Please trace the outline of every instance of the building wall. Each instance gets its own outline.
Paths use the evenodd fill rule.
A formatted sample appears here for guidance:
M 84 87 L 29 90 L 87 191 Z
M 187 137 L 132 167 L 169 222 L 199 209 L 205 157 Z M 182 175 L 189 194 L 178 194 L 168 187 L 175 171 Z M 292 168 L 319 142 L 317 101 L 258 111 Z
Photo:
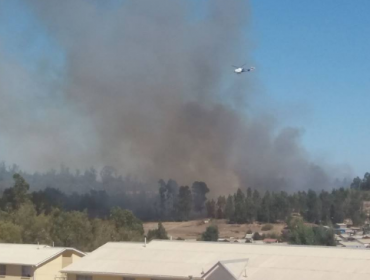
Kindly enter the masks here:
M 72 251 L 67 251 L 52 259 L 36 269 L 34 274 L 35 276 L 33 280 L 64 280 L 66 279 L 65 275 L 61 274 L 60 271 L 62 269 L 73 262 L 80 258 L 81 256 Z
M 32 277 L 22 277 L 22 266 L 18 265 L 6 265 L 6 273 L 5 277 L 3 276 L 0 277 L 0 280 L 23 280 L 32 279 Z M 31 272 L 33 275 L 34 271 L 33 268 L 31 268 Z
M 52 280 L 56 279 L 61 276 L 60 272 L 58 272 L 62 269 L 63 265 L 63 256 L 59 255 L 36 269 L 34 275 L 34 280 Z
M 79 255 L 72 251 L 67 251 L 63 253 L 62 258 L 62 268 L 63 268 L 80 259 L 82 256 Z
M 98 275 L 94 275 L 92 279 L 93 280 L 123 280 L 123 277 L 117 276 L 110 276 Z
M 65 280 L 66 277 L 59 272 L 60 270 L 74 261 L 78 260 L 81 256 L 71 251 L 68 251 L 52 259 L 45 263 L 41 266 L 37 268 L 31 267 L 31 277 L 22 277 L 22 265 L 6 265 L 6 276 L 0 276 L 0 280 Z

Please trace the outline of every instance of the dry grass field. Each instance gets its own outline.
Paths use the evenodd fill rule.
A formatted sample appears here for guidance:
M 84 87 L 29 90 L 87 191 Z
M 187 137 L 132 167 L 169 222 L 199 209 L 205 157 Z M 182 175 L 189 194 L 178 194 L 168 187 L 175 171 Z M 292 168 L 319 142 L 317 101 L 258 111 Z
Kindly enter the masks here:
M 206 227 L 212 224 L 218 226 L 220 238 L 227 238 L 231 237 L 238 238 L 243 238 L 249 229 L 254 232 L 262 232 L 260 228 L 264 225 L 255 223 L 251 224 L 228 224 L 226 220 L 213 220 L 206 224 L 205 224 L 203 220 L 192 220 L 194 221 L 178 222 L 162 222 L 169 236 L 172 236 L 173 239 L 179 238 L 188 239 L 196 239 L 200 237 L 202 233 L 206 230 Z M 285 224 L 273 224 L 273 229 L 269 231 L 263 231 L 263 233 L 273 233 L 271 232 L 281 233 L 282 229 L 284 228 Z M 144 223 L 145 232 L 149 231 L 148 230 L 157 228 L 157 222 L 150 222 L 148 223 Z

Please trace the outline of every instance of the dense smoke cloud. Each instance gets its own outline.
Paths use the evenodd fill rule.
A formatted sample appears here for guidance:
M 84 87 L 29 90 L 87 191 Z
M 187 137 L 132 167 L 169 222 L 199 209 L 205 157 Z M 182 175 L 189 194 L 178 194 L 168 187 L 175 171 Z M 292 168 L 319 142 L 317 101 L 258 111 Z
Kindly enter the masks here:
M 8 109 L 1 112 L 1 118 L 9 121 L 0 123 L 9 151 L 17 150 L 19 159 L 32 168 L 48 168 L 62 163 L 80 167 L 113 165 L 123 174 L 132 174 L 144 181 L 154 182 L 161 178 L 173 178 L 182 183 L 188 184 L 196 180 L 203 180 L 220 192 L 241 186 L 269 189 L 281 189 L 324 188 L 329 186 L 332 179 L 325 170 L 312 162 L 300 144 L 300 131 L 291 127 L 277 132 L 275 121 L 269 117 L 253 117 L 248 115 L 245 104 L 253 99 L 257 86 L 253 81 L 256 74 L 239 76 L 233 75 L 231 63 L 251 62 L 249 55 L 251 43 L 247 36 L 249 13 L 248 1 L 234 0 L 189 1 L 181 0 L 135 0 L 123 1 L 110 6 L 92 1 L 41 1 L 33 0 L 27 2 L 65 55 L 65 66 L 56 79 L 43 74 L 42 79 L 50 80 L 48 84 L 36 84 L 40 80 L 39 73 L 26 73 L 27 79 L 20 79 L 23 89 L 6 89 L 7 80 L 1 81 L 6 85 L 0 88 L 0 97 L 9 102 Z M 23 104 L 11 103 L 12 92 L 27 93 L 29 100 Z M 25 69 L 13 69 L 7 65 L 6 71 L 16 75 L 22 74 Z M 10 117 L 15 112 L 22 112 L 19 116 Z M 39 118 L 29 119 L 30 114 Z M 34 110 L 40 110 L 40 114 L 34 114 Z

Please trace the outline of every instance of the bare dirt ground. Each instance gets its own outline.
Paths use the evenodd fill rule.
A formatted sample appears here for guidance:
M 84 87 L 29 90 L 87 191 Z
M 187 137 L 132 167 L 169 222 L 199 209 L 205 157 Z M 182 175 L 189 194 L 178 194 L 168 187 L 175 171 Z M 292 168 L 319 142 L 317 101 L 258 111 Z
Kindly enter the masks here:
M 262 231 L 261 228 L 264 225 L 255 223 L 251 224 L 228 224 L 226 220 L 213 220 L 206 224 L 205 225 L 204 220 L 192 220 L 194 221 L 178 222 L 164 222 L 162 223 L 170 237 L 171 235 L 173 239 L 179 238 L 188 239 L 195 239 L 199 238 L 209 225 L 217 225 L 219 230 L 219 238 L 228 238 L 232 237 L 237 238 L 244 238 L 248 230 L 250 230 L 253 232 L 272 233 L 274 232 L 280 234 L 282 230 L 285 226 L 285 224 L 273 224 L 273 229 L 268 231 Z M 144 228 L 145 232 L 151 229 L 156 229 L 158 224 L 157 222 L 149 222 L 144 224 Z

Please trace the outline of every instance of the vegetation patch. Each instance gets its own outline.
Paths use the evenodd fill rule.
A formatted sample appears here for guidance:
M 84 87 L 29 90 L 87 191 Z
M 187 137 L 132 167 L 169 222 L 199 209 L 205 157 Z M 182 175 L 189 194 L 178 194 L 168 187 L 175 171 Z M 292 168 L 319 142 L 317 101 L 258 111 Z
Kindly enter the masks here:
M 273 229 L 275 227 L 271 224 L 266 224 L 262 226 L 261 229 L 263 231 L 268 231 Z

